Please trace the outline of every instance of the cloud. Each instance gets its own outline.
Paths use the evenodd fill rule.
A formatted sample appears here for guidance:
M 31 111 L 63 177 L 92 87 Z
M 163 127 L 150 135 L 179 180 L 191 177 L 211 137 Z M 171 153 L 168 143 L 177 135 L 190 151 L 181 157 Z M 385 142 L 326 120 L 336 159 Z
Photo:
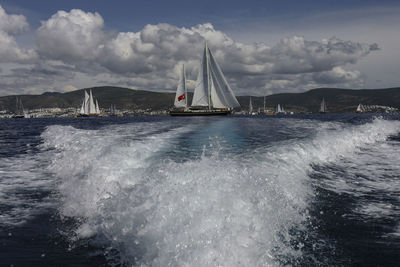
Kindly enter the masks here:
M 6 44 L 7 51 L 0 46 L 0 54 L 14 55 L 7 60 L 19 58 L 21 62 L 32 60 L 37 56 L 34 67 L 25 68 L 25 73 L 40 72 L 39 77 L 48 77 L 49 81 L 43 81 L 43 85 L 59 84 L 73 78 L 78 74 L 97 85 L 100 82 L 149 90 L 175 90 L 179 68 L 184 63 L 186 67 L 189 87 L 194 84 L 193 80 L 196 79 L 204 45 L 207 42 L 232 87 L 237 94 L 262 94 L 266 92 L 299 91 L 328 84 L 332 86 L 363 86 L 364 76 L 356 70 L 344 70 L 344 67 L 355 63 L 379 48 L 377 44 L 368 44 L 350 41 L 344 41 L 335 37 L 318 41 L 310 41 L 300 36 L 285 38 L 272 47 L 264 43 L 243 44 L 234 40 L 222 31 L 216 30 L 210 22 L 190 27 L 179 27 L 168 24 L 147 25 L 139 32 L 119 32 L 106 30 L 102 16 L 97 13 L 86 12 L 78 9 L 68 11 L 59 11 L 43 22 L 36 32 L 37 53 L 33 50 L 25 51 L 20 49 L 9 32 L 15 33 L 24 30 L 27 26 L 26 19 L 18 16 L 20 26 L 14 28 L 7 26 L 8 32 L 0 36 L 0 43 Z M 14 71 L 6 78 L 11 81 L 12 74 L 17 81 L 22 72 Z M 31 84 L 39 84 L 40 79 L 32 76 Z M 28 86 L 29 78 L 25 82 L 16 84 Z M 9 52 L 13 47 L 18 50 Z
M 21 15 L 8 15 L 0 4 L 0 62 L 9 62 L 30 63 L 37 59 L 37 53 L 32 49 L 24 49 L 20 48 L 14 36 L 25 31 L 30 28 L 27 22 L 25 17 Z
M 1 5 L 0 6 L 0 31 L 2 31 L 8 34 L 13 35 L 18 34 L 25 31 L 29 29 L 29 25 L 24 15 L 8 15 L 5 11 Z
M 46 21 L 42 21 L 41 25 L 37 31 L 37 37 L 38 51 L 41 57 L 51 59 L 62 60 L 65 62 L 80 62 L 84 60 L 94 60 L 100 56 L 100 51 L 104 43 L 103 18 L 97 13 L 86 12 L 76 9 L 74 9 L 69 12 L 59 11 Z
M 62 88 L 62 92 L 71 92 L 79 89 L 77 88 L 76 87 L 71 85 L 68 85 Z

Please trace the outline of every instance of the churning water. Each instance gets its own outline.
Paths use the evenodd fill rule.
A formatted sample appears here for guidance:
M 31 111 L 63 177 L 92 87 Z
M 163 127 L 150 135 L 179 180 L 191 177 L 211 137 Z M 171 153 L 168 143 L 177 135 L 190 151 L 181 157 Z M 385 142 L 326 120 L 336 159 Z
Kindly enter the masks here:
M 86 266 L 279 266 L 368 265 L 397 266 L 400 259 L 400 123 L 399 116 L 376 117 L 368 115 L 340 115 L 276 117 L 172 118 L 163 117 L 68 119 L 0 120 L 0 258 L 5 266 L 26 266 L 31 265 L 50 266 L 63 265 Z

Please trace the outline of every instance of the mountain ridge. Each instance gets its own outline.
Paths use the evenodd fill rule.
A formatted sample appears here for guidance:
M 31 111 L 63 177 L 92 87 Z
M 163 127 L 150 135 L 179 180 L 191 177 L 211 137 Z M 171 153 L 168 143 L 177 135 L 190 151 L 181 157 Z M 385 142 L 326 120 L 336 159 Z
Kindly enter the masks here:
M 16 96 L 21 98 L 25 109 L 80 107 L 84 94 L 84 90 L 92 90 L 94 97 L 98 99 L 99 103 L 101 109 L 108 109 L 112 103 L 119 109 L 138 109 L 165 110 L 171 108 L 173 105 L 175 93 L 164 92 L 166 93 L 109 86 L 85 88 L 63 93 L 57 92 L 46 92 L 40 95 L 12 95 L 0 97 L 0 109 L 12 112 L 15 107 L 15 102 Z M 352 89 L 330 88 L 316 88 L 300 93 L 282 93 L 266 96 L 267 107 L 271 109 L 280 104 L 287 110 L 298 112 L 318 112 L 322 97 L 327 102 L 328 112 L 353 112 L 359 103 L 366 105 L 378 105 L 391 106 L 396 108 L 400 108 L 400 87 L 377 89 Z M 249 96 L 236 96 L 243 110 L 248 109 L 249 101 Z M 254 108 L 262 108 L 264 99 L 263 97 L 251 96 Z M 189 91 L 188 96 L 190 104 L 193 93 Z

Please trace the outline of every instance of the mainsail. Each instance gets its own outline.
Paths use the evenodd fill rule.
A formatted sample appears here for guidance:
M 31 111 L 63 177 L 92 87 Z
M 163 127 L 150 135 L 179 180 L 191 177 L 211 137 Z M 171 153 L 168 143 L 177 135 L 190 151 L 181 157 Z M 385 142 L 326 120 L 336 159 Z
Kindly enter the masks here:
M 179 80 L 175 98 L 174 106 L 177 107 L 187 107 L 187 97 L 186 84 L 185 69 L 183 64 L 182 69 L 180 74 L 180 78 Z
M 193 97 L 192 106 L 208 106 L 209 109 L 215 108 L 219 109 L 234 108 L 240 106 L 234 94 L 220 68 L 218 64 L 214 58 L 206 43 L 199 72 Z

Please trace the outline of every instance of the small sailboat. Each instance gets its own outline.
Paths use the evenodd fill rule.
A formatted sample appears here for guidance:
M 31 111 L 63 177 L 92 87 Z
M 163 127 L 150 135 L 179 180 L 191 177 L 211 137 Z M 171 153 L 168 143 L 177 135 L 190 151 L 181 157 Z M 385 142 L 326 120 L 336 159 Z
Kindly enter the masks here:
M 249 105 L 249 115 L 256 115 L 254 111 L 253 113 L 253 108 L 252 99 L 250 96 Z
M 185 73 L 183 68 L 181 73 L 174 104 L 176 109 L 171 110 L 169 114 L 172 116 L 201 116 L 222 115 L 226 115 L 232 112 L 232 109 L 240 106 L 234 94 L 220 68 L 207 45 L 206 43 L 205 46 L 204 51 L 193 96 L 192 105 L 188 108 L 187 101 L 187 97 L 185 81 Z
M 323 97 L 321 104 L 320 103 L 320 108 L 319 112 L 321 113 L 325 113 L 327 112 L 327 108 L 326 103 Z
M 110 110 L 109 116 L 118 116 L 119 113 L 117 109 L 116 108 L 115 104 L 111 104 L 110 109 Z
M 286 112 L 283 107 L 284 106 L 282 106 L 279 104 L 278 104 L 276 109 L 275 114 L 286 114 Z
M 84 93 L 85 92 L 84 98 L 79 112 L 79 116 L 82 117 L 86 117 L 91 116 L 91 117 L 100 115 L 100 111 L 99 106 L 97 99 L 94 101 L 92 90 L 89 91 L 89 95 L 85 89 Z
M 356 111 L 357 113 L 361 113 L 365 112 L 365 107 L 360 103 L 357 107 Z
M 13 114 L 12 118 L 24 118 L 25 116 L 25 114 L 21 98 L 16 97 L 16 107 L 14 115 Z

